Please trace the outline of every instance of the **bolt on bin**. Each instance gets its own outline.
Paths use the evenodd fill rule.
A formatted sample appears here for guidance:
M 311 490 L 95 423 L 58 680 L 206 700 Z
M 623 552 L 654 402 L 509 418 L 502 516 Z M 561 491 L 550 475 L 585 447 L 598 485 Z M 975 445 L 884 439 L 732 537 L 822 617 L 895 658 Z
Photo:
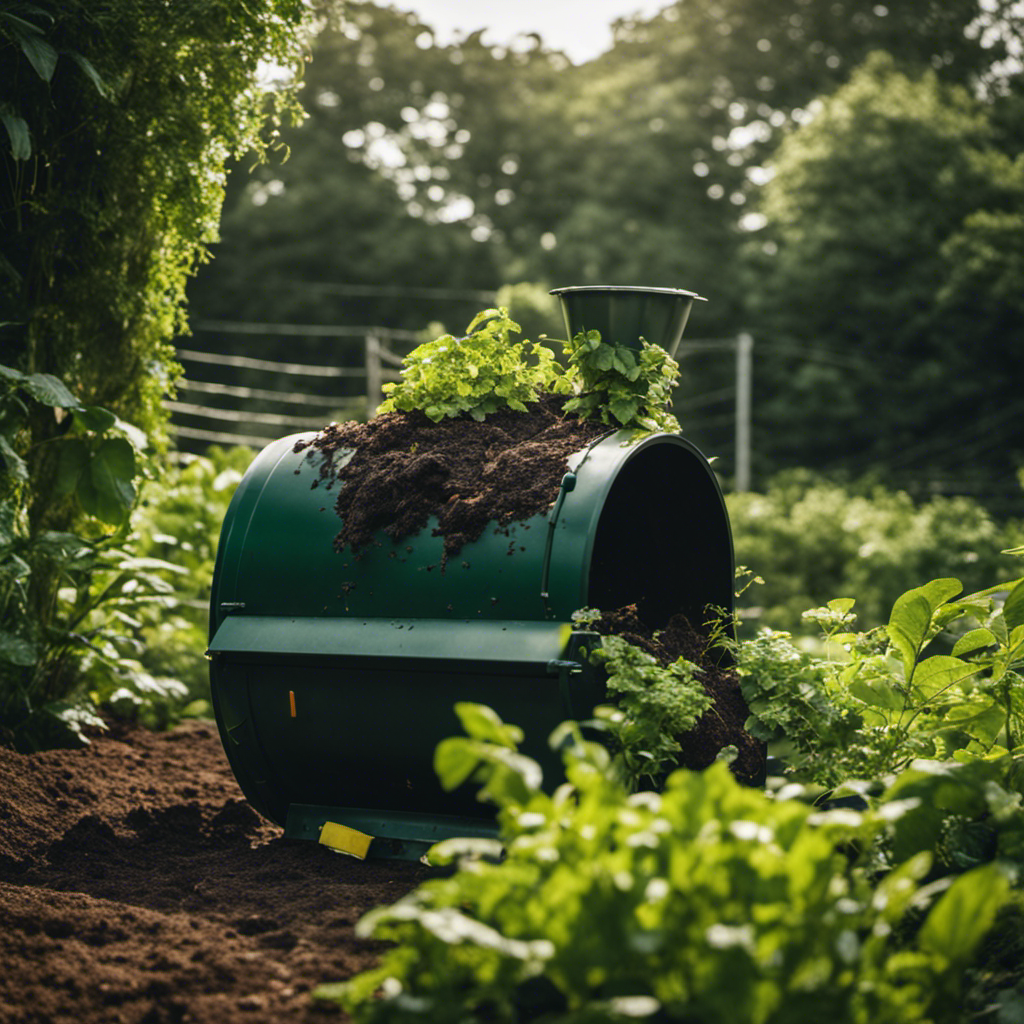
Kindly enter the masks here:
M 565 775 L 545 740 L 562 720 L 587 718 L 604 697 L 603 679 L 582 652 L 594 635 L 572 626 L 571 614 L 584 607 L 612 609 L 635 603 L 646 622 L 663 623 L 680 610 L 696 622 L 708 606 L 732 610 L 734 566 L 729 522 L 719 484 L 700 450 L 680 435 L 613 431 L 572 455 L 549 512 L 483 532 L 439 573 L 444 543 L 431 526 L 396 542 L 383 533 L 355 559 L 333 549 L 338 520 L 311 486 L 318 470 L 294 446 L 314 434 L 293 435 L 271 443 L 256 457 L 237 489 L 224 520 L 213 581 L 209 649 L 213 704 L 228 760 L 246 797 L 261 814 L 284 827 L 286 836 L 324 841 L 324 828 L 370 838 L 373 856 L 418 857 L 431 843 L 453 836 L 494 836 L 494 813 L 469 786 L 445 793 L 433 772 L 433 750 L 442 739 L 462 732 L 453 705 L 462 700 L 486 704 L 525 731 L 523 753 L 539 761 L 552 787 Z M 561 289 L 570 333 L 597 321 L 621 331 L 620 300 L 635 308 L 640 288 L 601 293 L 594 314 L 577 289 Z M 658 340 L 679 324 L 678 291 L 648 288 L 642 302 L 660 315 L 628 319 L 630 336 Z

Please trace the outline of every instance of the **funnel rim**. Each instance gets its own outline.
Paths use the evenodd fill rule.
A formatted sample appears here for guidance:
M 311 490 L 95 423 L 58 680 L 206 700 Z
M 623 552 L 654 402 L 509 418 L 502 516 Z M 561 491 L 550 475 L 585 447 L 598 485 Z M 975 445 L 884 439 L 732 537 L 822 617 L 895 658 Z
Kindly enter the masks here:
M 674 288 L 625 285 L 578 285 L 576 286 L 567 286 L 551 289 L 549 294 L 559 296 L 567 293 L 590 292 L 619 292 L 643 294 L 665 294 L 688 298 L 698 301 L 707 301 L 707 299 L 692 291 Z

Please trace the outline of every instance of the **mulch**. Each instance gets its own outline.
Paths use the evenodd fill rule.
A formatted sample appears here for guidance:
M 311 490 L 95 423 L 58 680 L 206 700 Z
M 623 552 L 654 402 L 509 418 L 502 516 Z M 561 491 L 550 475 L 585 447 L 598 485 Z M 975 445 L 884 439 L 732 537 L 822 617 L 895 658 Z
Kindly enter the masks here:
M 319 983 L 344 979 L 377 962 L 382 945 L 355 937 L 355 921 L 376 905 L 392 903 L 426 876 L 429 869 L 405 862 L 357 861 L 312 843 L 283 839 L 281 829 L 261 819 L 246 803 L 235 782 L 213 723 L 190 722 L 162 735 L 121 726 L 79 750 L 55 750 L 27 755 L 0 748 L 0 1022 L 4 1024 L 114 1024 L 301 1022 L 341 1019 L 333 1006 L 316 1003 L 309 994 Z
M 433 422 L 420 412 L 392 412 L 363 423 L 349 422 L 328 425 L 311 440 L 295 444 L 319 468 L 314 486 L 339 490 L 333 507 L 342 520 L 335 542 L 336 549 L 358 550 L 371 543 L 379 530 L 395 540 L 418 533 L 436 515 L 435 535 L 443 536 L 446 560 L 479 537 L 492 521 L 503 526 L 547 511 L 557 496 L 568 458 L 608 431 L 607 426 L 562 413 L 565 397 L 544 396 L 524 413 L 507 410 L 489 415 L 482 423 L 466 417 Z

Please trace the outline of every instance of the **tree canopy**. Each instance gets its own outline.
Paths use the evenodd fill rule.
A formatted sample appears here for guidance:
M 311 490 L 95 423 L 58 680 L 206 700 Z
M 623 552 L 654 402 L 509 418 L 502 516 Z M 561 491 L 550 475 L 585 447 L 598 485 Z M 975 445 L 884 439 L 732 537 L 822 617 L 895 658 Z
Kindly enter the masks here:
M 533 35 L 502 48 L 485 45 L 479 34 L 442 45 L 415 15 L 361 0 L 333 9 L 316 39 L 303 95 L 310 119 L 284 133 L 292 158 L 232 184 L 218 257 L 192 290 L 196 314 L 419 327 L 434 319 L 459 330 L 484 292 L 509 284 L 629 283 L 692 288 L 711 300 L 693 312 L 691 336 L 726 337 L 745 329 L 756 336 L 758 472 L 804 462 L 862 471 L 869 463 L 906 469 L 894 456 L 918 430 L 935 431 L 945 416 L 974 416 L 982 383 L 963 366 L 964 335 L 1005 338 L 1016 317 L 1016 155 L 1021 151 L 1019 64 L 1024 21 L 1011 0 L 949 1 L 678 0 L 650 18 L 622 19 L 611 50 L 578 68 Z M 873 344 L 890 361 L 909 356 L 915 401 L 868 405 L 879 429 L 853 424 L 840 460 L 822 425 L 854 422 L 870 391 L 863 374 Z M 732 360 L 684 363 L 683 402 L 729 390 Z M 680 418 L 716 451 L 729 444 L 731 428 L 703 430 L 700 419 Z M 939 401 L 924 385 L 945 375 L 957 381 L 956 395 Z M 895 92 L 872 105 L 865 93 L 882 88 L 883 65 Z M 848 233 L 849 244 L 827 243 L 827 233 Z M 843 293 L 843 316 L 836 319 L 836 292 Z
M 1005 152 L 988 106 L 961 86 L 945 85 L 934 71 L 908 77 L 888 55 L 875 54 L 844 85 L 817 104 L 812 118 L 786 138 L 773 157 L 774 178 L 764 187 L 761 206 L 770 255 L 759 262 L 758 307 L 771 336 L 812 356 L 794 373 L 779 379 L 775 395 L 761 403 L 762 415 L 779 426 L 769 445 L 798 452 L 806 462 L 863 471 L 872 466 L 899 468 L 902 473 L 969 473 L 971 461 L 1009 472 L 1024 456 L 1015 421 L 1024 411 L 1020 388 L 1024 367 L 1018 343 L 1024 282 L 1018 248 L 1024 223 L 1024 158 Z M 818 424 L 817 431 L 807 431 L 808 417 Z

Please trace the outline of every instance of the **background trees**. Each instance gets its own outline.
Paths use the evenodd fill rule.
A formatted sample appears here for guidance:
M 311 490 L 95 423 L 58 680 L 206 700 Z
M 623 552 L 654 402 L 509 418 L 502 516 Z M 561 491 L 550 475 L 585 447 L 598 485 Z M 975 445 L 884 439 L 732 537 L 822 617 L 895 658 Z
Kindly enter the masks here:
M 1019 393 L 1024 367 L 1016 343 L 1021 327 L 1019 302 L 1008 294 L 1024 285 L 1007 245 L 1024 213 L 1024 160 L 1003 150 L 988 106 L 961 87 L 944 85 L 932 71 L 912 78 L 898 71 L 889 57 L 875 53 L 840 90 L 820 102 L 812 119 L 784 140 L 774 156 L 775 177 L 763 189 L 762 203 L 771 255 L 759 261 L 757 307 L 771 335 L 787 345 L 809 347 L 818 360 L 795 368 L 760 408 L 778 428 L 766 441 L 768 454 L 796 450 L 803 461 L 863 472 L 874 465 L 914 476 L 956 475 L 969 482 L 971 460 L 1008 476 L 1023 452 L 1014 420 L 1024 409 Z M 805 430 L 808 416 L 820 425 L 815 433 Z
M 315 42 L 303 96 L 311 118 L 284 135 L 293 157 L 232 185 L 218 257 L 192 291 L 195 314 L 414 327 L 437 320 L 458 331 L 480 306 L 480 295 L 509 283 L 630 282 L 693 288 L 710 299 L 693 312 L 690 337 L 724 337 L 746 329 L 756 336 L 755 474 L 762 479 L 779 468 L 805 464 L 854 474 L 873 468 L 918 489 L 980 486 L 1020 461 L 1010 435 L 1020 365 L 1010 344 L 1020 316 L 1020 75 L 1021 18 L 1011 4 L 838 1 L 679 0 L 652 18 L 619 22 L 612 50 L 578 68 L 531 36 L 508 48 L 486 47 L 478 36 L 440 47 L 416 16 L 363 1 L 338 8 Z M 687 408 L 732 387 L 732 361 L 720 356 L 688 359 L 679 396 L 683 426 L 711 453 L 729 453 L 731 429 Z M 993 388 L 972 353 L 987 352 L 1008 386 Z M 556 335 L 562 330 L 553 302 L 537 322 Z M 974 484 L 966 480 L 960 448 L 981 466 Z M 975 435 L 951 430 L 953 424 L 979 425 Z M 1012 481 L 994 497 L 1017 493 Z

